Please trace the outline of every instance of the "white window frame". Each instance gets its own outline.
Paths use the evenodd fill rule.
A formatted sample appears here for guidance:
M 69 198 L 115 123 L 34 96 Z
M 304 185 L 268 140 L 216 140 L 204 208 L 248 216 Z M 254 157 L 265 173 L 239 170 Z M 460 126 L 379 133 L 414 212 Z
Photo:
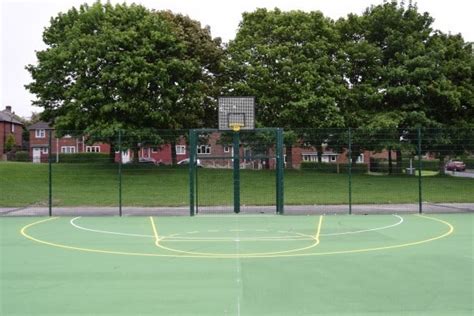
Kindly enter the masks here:
M 48 147 L 41 147 L 41 153 L 44 154 L 48 154 L 49 150 Z
M 356 164 L 357 163 L 364 163 L 364 154 L 360 154 L 357 158 Z
M 74 146 L 61 146 L 61 153 L 65 154 L 69 154 L 76 153 L 76 147 Z
M 86 146 L 86 152 L 89 153 L 98 153 L 102 152 L 100 150 L 100 146 L 95 145 L 93 146 Z
M 46 136 L 46 134 L 45 129 L 36 129 L 35 132 L 35 137 L 38 138 L 45 138 Z
M 12 121 L 11 126 L 11 132 L 14 133 L 15 131 L 15 125 Z
M 204 154 L 208 155 L 211 154 L 211 146 L 209 145 L 201 145 L 197 146 L 197 154 Z
M 225 153 L 229 153 L 230 151 L 231 146 L 224 146 L 223 149 L 224 154 Z
M 186 146 L 184 145 L 177 145 L 175 146 L 176 152 L 176 154 L 179 155 L 185 155 L 186 153 Z
M 331 155 L 330 161 L 332 162 L 336 162 L 337 160 L 337 156 L 335 155 Z
M 157 146 L 153 146 L 152 148 L 151 146 L 151 152 L 153 153 L 157 153 L 158 151 L 158 147 Z

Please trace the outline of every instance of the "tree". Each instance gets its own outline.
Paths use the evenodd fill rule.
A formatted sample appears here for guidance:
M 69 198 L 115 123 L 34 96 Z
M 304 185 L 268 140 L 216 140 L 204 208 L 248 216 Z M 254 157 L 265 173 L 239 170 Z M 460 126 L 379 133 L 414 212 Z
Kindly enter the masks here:
M 402 148 L 407 141 L 416 144 L 416 136 L 409 130 L 413 127 L 438 128 L 473 126 L 471 120 L 465 118 L 472 117 L 474 100 L 473 96 L 472 75 L 473 56 L 471 46 L 466 45 L 460 36 L 447 36 L 438 31 L 434 32 L 431 27 L 433 20 L 428 13 L 420 14 L 416 6 L 410 3 L 407 7 L 394 1 L 367 9 L 362 16 L 351 15 L 337 22 L 337 26 L 343 45 L 343 70 L 348 93 L 346 98 L 341 103 L 346 122 L 353 127 L 361 127 L 379 130 L 386 128 L 398 131 L 388 148 L 395 148 L 397 152 L 397 166 L 401 166 Z M 373 141 L 365 149 L 372 149 L 381 146 Z M 439 158 L 444 158 L 442 153 L 438 152 Z M 431 146 L 434 150 L 434 137 Z M 407 135 L 415 136 L 409 139 Z
M 15 148 L 16 143 L 15 138 L 13 134 L 9 134 L 6 138 L 5 145 L 5 149 L 4 149 L 7 153 L 11 151 Z
M 305 13 L 300 11 L 282 12 L 277 9 L 270 11 L 259 9 L 251 13 L 244 13 L 236 38 L 228 46 L 226 68 L 228 83 L 224 91 L 234 95 L 256 95 L 256 121 L 262 125 L 269 127 L 282 127 L 288 130 L 304 127 L 320 128 L 342 126 L 343 122 L 337 101 L 344 89 L 337 67 L 338 38 L 331 21 L 318 12 Z M 286 142 L 288 166 L 291 166 L 291 143 Z
M 171 13 L 150 11 L 139 5 L 114 5 L 97 2 L 90 7 L 86 4 L 53 18 L 42 36 L 48 48 L 37 53 L 38 64 L 26 66 L 34 80 L 26 87 L 38 97 L 32 104 L 44 108 L 42 118 L 52 122 L 58 134 L 84 133 L 116 145 L 118 129 L 124 132 L 123 146 L 136 149 L 145 143 L 160 144 L 163 140 L 156 129 L 171 129 L 197 127 L 205 123 L 207 117 L 215 108 L 208 94 L 214 92 L 215 73 L 220 55 L 220 39 L 211 39 L 209 29 L 202 29 L 198 23 L 182 16 L 175 16 Z M 111 154 L 117 149 L 111 146 Z

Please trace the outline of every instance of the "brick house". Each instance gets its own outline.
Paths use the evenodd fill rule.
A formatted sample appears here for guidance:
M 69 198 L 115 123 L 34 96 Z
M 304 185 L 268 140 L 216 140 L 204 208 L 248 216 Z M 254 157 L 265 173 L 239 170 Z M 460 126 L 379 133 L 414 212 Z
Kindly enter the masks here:
M 85 137 L 79 137 L 64 136 L 58 139 L 54 135 L 54 129 L 48 123 L 39 122 L 28 127 L 30 138 L 30 156 L 33 162 L 47 162 L 50 130 L 53 138 L 51 144 L 52 155 L 55 155 L 54 161 L 59 161 L 59 154 L 92 152 L 109 153 L 111 145 L 104 143 L 88 144 Z M 212 133 L 206 141 L 199 144 L 197 148 L 197 158 L 203 166 L 214 168 L 232 168 L 233 149 L 231 144 L 222 144 L 219 133 Z M 140 160 L 153 162 L 168 165 L 172 164 L 172 144 L 164 144 L 159 146 L 143 146 L 139 148 L 138 155 Z M 241 168 L 259 169 L 275 169 L 275 159 L 255 159 L 251 149 L 240 146 Z M 294 146 L 292 150 L 292 156 L 293 168 L 300 168 L 303 161 L 318 161 L 316 148 Z M 335 152 L 325 146 L 322 156 L 322 163 L 344 164 L 348 162 L 347 151 L 340 153 Z M 177 162 L 189 158 L 189 149 L 185 139 L 181 138 L 177 142 L 175 146 Z M 388 158 L 388 151 L 383 151 L 379 153 L 364 151 L 358 158 L 356 163 L 370 164 L 370 158 Z M 122 153 L 122 163 L 129 163 L 133 158 L 133 150 L 127 150 Z M 271 157 L 274 156 L 274 148 L 270 147 L 264 155 Z M 120 160 L 120 154 L 116 151 L 115 156 L 116 163 Z M 396 153 L 392 151 L 392 157 L 396 157 Z M 287 161 L 285 154 L 285 166 Z
M 22 145 L 22 141 L 23 125 L 15 114 L 12 110 L 11 106 L 6 106 L 5 110 L 0 111 L 0 157 L 6 153 L 5 145 L 9 135 L 13 135 L 15 140 L 15 149 L 19 149 Z
M 33 162 L 46 162 L 49 154 L 49 136 L 51 131 L 51 152 L 54 156 L 54 161 L 59 161 L 59 154 L 86 153 L 86 152 L 103 153 L 107 153 L 111 150 L 109 144 L 99 142 L 91 144 L 88 143 L 86 137 L 74 137 L 67 135 L 59 138 L 55 137 L 54 128 L 45 122 L 38 122 L 28 127 L 29 133 L 30 159 L 31 158 Z

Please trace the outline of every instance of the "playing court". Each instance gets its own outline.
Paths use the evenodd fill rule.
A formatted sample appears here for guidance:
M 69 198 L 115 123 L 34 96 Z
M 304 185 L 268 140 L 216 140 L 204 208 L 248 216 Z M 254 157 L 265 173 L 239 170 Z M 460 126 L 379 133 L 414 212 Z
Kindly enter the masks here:
M 32 218 L 18 217 L 1 218 L 2 315 L 69 315 L 73 314 L 146 315 L 337 315 L 397 314 L 418 315 L 471 315 L 473 311 L 473 218 L 471 214 L 433 214 L 427 215 L 351 215 L 284 216 L 268 215 L 204 215 L 193 217 L 71 217 Z

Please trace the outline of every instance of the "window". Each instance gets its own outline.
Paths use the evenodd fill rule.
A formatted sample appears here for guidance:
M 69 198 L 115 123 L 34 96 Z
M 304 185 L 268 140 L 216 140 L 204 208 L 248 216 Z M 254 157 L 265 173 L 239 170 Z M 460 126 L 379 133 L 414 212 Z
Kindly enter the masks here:
M 186 153 L 186 146 L 184 145 L 176 145 L 176 154 L 179 155 L 185 155 Z
M 158 151 L 158 147 L 151 147 L 151 152 L 153 153 L 157 153 Z
M 35 133 L 36 138 L 45 138 L 45 129 L 37 129 L 36 128 Z
M 335 155 L 331 156 L 331 162 L 335 162 L 337 157 L 338 156 L 333 156 Z
M 86 152 L 97 153 L 101 152 L 100 151 L 100 146 L 86 146 Z
M 75 153 L 76 151 L 74 146 L 62 146 L 61 149 L 61 153 Z
M 201 145 L 197 147 L 197 154 L 210 154 L 211 152 L 211 146 L 207 145 Z
M 48 147 L 42 147 L 41 150 L 42 153 L 44 154 L 48 154 Z
M 355 163 L 364 163 L 364 154 L 360 154 L 357 158 L 357 162 Z
M 230 151 L 230 146 L 224 146 L 223 149 L 224 153 L 229 153 Z
M 15 124 L 11 123 L 11 132 L 14 133 L 15 129 Z
M 312 154 L 303 154 L 303 161 L 312 162 L 316 162 L 318 161 L 317 156 L 318 155 Z

